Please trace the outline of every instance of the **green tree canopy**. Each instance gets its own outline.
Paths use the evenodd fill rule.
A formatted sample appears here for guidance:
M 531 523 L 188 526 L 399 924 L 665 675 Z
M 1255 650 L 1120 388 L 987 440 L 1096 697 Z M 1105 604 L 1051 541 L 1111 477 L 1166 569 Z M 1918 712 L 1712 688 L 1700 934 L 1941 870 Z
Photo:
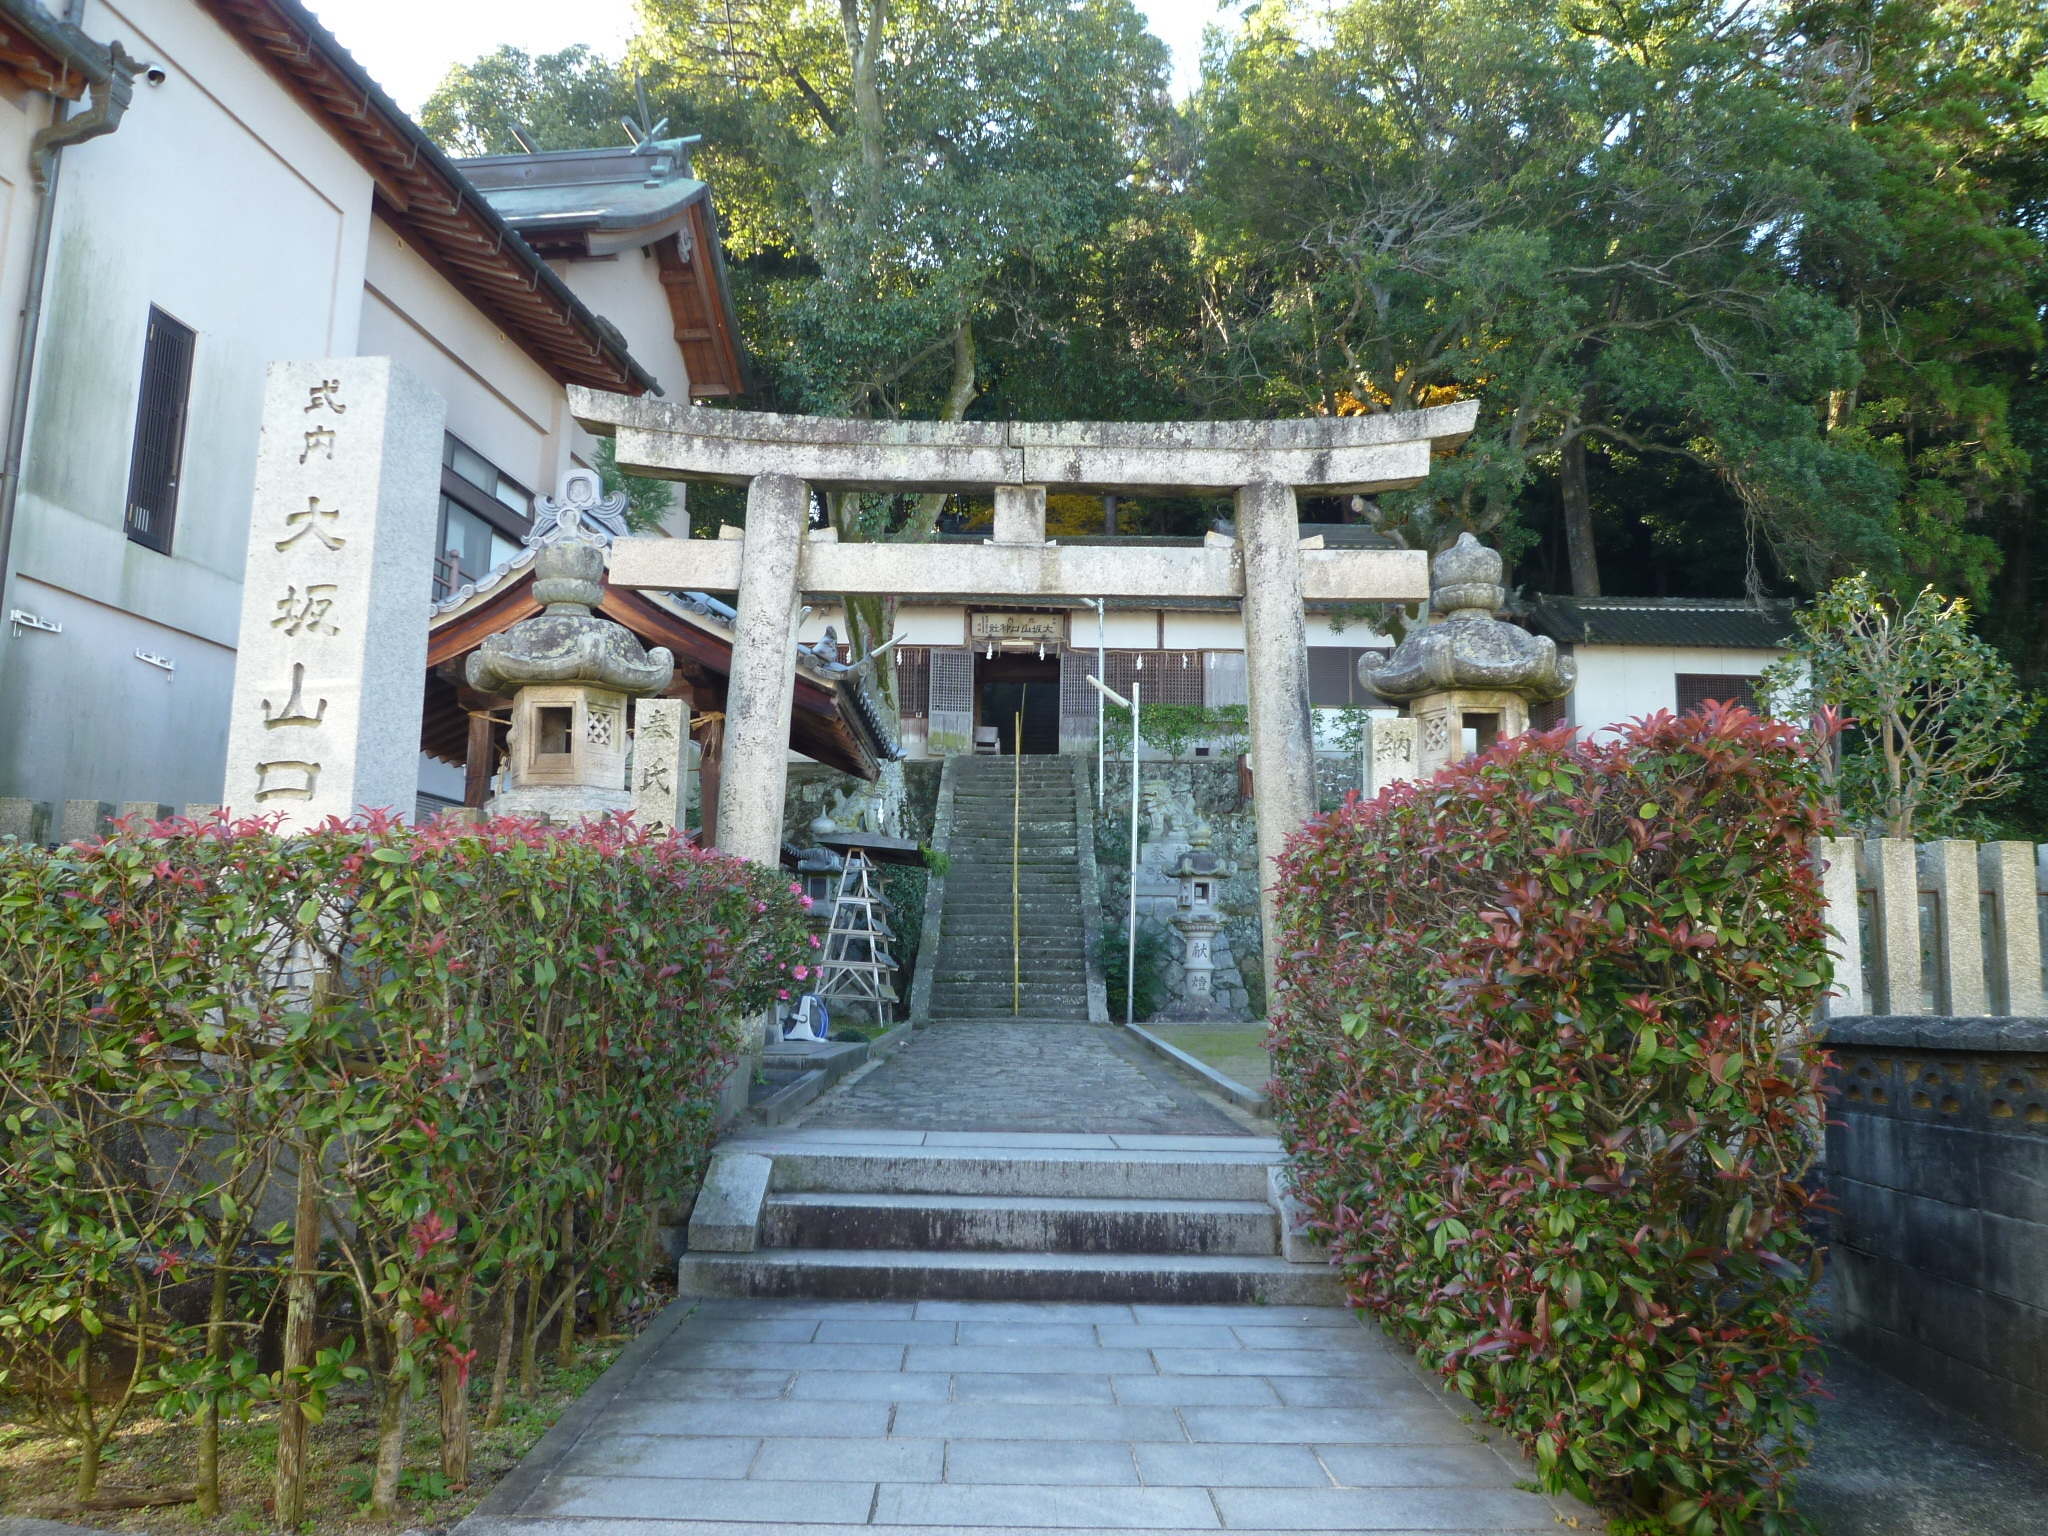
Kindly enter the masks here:
M 1810 715 L 1831 709 L 1841 718 L 1842 732 L 1835 786 L 1841 810 L 1850 826 L 1877 835 L 1908 839 L 1988 835 L 1983 808 L 2019 787 L 2013 771 L 2042 712 L 2042 701 L 2020 690 L 2005 659 L 1970 632 L 1967 603 L 1924 589 L 1909 602 L 1889 598 L 1861 574 L 1840 579 L 1797 619 L 1801 635 L 1790 656 L 1767 671 L 1762 689 L 1780 710 Z

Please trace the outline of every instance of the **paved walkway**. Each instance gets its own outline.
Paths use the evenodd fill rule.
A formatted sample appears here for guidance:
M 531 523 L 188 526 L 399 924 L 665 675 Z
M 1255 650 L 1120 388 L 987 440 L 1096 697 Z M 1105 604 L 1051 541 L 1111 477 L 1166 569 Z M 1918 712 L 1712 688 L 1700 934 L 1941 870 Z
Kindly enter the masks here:
M 920 1527 L 976 1530 L 1486 1532 L 1554 1530 L 1565 1513 L 1590 1530 L 1586 1512 L 1519 1489 L 1528 1467 L 1493 1450 L 1373 1327 L 1338 1309 L 987 1303 L 886 1303 L 732 1300 L 676 1304 L 466 1524 L 465 1536 L 643 1530 L 746 1532 Z
M 819 1101 L 818 1108 L 798 1121 L 806 1127 L 956 1131 L 1042 1131 L 1241 1136 L 1251 1126 L 1199 1092 L 1191 1082 L 1118 1029 L 1086 1025 L 997 1021 L 935 1024 L 922 1029 L 890 1059 Z

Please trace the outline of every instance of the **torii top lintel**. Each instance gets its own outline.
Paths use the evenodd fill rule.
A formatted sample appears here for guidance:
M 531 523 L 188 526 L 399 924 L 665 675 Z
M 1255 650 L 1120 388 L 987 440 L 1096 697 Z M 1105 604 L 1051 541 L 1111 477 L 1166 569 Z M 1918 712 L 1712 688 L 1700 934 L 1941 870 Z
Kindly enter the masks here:
M 1284 484 L 1303 494 L 1369 493 L 1411 487 L 1428 475 L 1432 443 L 1453 447 L 1473 430 L 1478 402 L 1469 401 L 1410 412 L 1260 421 L 1122 422 L 888 422 L 730 411 L 571 387 L 571 412 L 590 432 L 616 436 L 619 467 L 658 477 L 742 485 L 765 473 L 788 474 L 825 490 L 992 492 L 999 485 L 1037 485 L 1058 491 L 1109 494 L 1227 494 L 1248 484 Z

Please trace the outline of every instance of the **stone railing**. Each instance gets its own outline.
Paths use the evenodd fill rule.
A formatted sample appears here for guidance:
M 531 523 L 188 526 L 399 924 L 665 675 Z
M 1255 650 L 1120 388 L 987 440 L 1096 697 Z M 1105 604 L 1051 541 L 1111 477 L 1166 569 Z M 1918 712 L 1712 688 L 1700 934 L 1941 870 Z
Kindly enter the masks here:
M 1898 839 L 1828 839 L 1819 848 L 1834 954 L 1834 993 L 1824 1009 L 1830 1019 L 1884 1015 L 1963 1017 L 2009 1016 L 2038 1017 L 2048 1012 L 2048 978 L 2043 978 L 2044 928 L 2048 928 L 2048 844 L 1947 840 L 1920 844 Z

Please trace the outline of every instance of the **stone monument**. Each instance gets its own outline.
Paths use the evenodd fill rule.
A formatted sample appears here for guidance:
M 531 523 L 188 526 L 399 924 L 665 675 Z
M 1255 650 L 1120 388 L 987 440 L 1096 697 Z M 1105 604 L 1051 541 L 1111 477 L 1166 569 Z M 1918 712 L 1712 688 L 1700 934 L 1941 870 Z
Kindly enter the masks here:
M 223 798 L 234 816 L 281 815 L 284 830 L 302 830 L 373 808 L 412 814 L 417 786 L 432 556 L 438 506 L 445 406 L 441 398 L 387 357 L 353 357 L 270 365 L 257 460 Z
M 591 612 L 602 599 L 606 549 L 624 525 L 625 496 L 602 499 L 597 475 L 579 468 L 565 474 L 559 497 L 543 498 L 528 543 L 536 548 L 533 595 L 545 610 L 484 641 L 466 663 L 468 685 L 482 693 L 514 696 L 505 785 L 487 806 L 491 815 L 542 815 L 563 820 L 633 809 L 635 797 L 625 786 L 628 698 L 662 692 L 674 678 L 673 656 L 663 647 L 648 653 L 628 628 Z
M 1435 620 L 1408 635 L 1382 665 L 1371 655 L 1358 662 L 1359 681 L 1381 697 L 1405 702 L 1415 733 L 1413 777 L 1427 779 L 1449 765 L 1528 730 L 1528 704 L 1564 698 L 1576 681 L 1575 662 L 1559 657 L 1554 641 L 1493 617 L 1505 600 L 1502 557 L 1467 533 L 1432 561 L 1430 607 Z M 1379 745 L 1393 747 L 1396 731 L 1378 745 L 1368 732 L 1368 788 L 1376 793 L 1399 764 L 1393 759 L 1382 765 Z
M 633 808 L 639 822 L 652 831 L 676 831 L 684 828 L 688 805 L 689 739 L 688 724 L 691 700 L 642 697 L 635 702 L 632 764 Z

